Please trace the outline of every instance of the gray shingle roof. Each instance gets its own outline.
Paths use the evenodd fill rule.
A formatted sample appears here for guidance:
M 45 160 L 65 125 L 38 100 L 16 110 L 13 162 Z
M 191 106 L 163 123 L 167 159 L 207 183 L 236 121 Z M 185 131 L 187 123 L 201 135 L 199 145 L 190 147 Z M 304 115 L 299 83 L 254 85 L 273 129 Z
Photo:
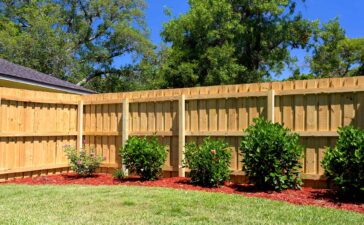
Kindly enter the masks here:
M 92 93 L 96 93 L 93 91 L 85 88 L 63 80 L 57 78 L 50 75 L 45 74 L 32 69 L 15 64 L 8 61 L 0 58 L 0 75 L 11 78 L 15 78 L 22 81 L 36 83 L 41 84 L 52 87 L 57 88 L 68 90 L 71 92 Z

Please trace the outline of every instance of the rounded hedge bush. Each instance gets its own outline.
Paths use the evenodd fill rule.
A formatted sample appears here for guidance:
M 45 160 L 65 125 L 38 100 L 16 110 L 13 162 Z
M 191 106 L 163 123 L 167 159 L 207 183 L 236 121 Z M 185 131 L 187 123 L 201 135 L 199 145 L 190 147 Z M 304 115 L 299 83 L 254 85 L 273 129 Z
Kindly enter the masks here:
M 138 137 L 130 137 L 127 142 L 125 146 L 121 148 L 120 153 L 121 158 L 122 156 L 122 161 L 126 168 L 132 173 L 134 172 L 138 175 L 145 180 L 153 180 L 157 179 L 161 172 L 166 159 L 167 153 L 165 146 L 158 143 L 158 139 L 155 137 L 148 139 L 146 137 L 142 138 Z
M 184 166 L 189 168 L 190 170 L 189 176 L 191 177 L 191 181 L 196 184 L 209 187 L 216 187 L 222 184 L 230 178 L 230 169 L 231 153 L 228 148 L 228 144 L 220 140 L 213 140 L 209 138 L 205 138 L 202 144 L 198 145 L 194 142 L 188 143 L 185 147 L 185 155 Z
M 281 190 L 291 188 L 299 188 L 302 183 L 299 171 L 301 167 L 300 161 L 303 148 L 299 143 L 299 137 L 297 134 L 291 133 L 289 129 L 285 128 L 280 124 L 267 121 L 261 118 L 254 118 L 254 125 L 250 126 L 245 130 L 246 134 L 241 143 L 241 151 L 243 155 L 243 171 L 245 171 L 251 182 L 255 184 L 257 188 L 266 189 Z
M 332 180 L 337 190 L 342 194 L 351 196 L 357 198 L 364 198 L 364 130 L 358 129 L 348 125 L 347 127 L 339 128 L 339 137 L 335 147 L 331 147 L 327 148 L 322 164 L 325 171 L 325 175 L 331 180 Z

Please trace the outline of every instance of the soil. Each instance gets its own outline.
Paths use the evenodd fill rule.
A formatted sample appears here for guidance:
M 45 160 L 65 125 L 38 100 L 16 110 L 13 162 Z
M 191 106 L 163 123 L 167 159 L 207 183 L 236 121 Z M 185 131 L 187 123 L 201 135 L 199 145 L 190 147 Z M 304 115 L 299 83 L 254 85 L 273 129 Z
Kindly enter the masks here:
M 142 181 L 137 177 L 130 177 L 121 181 L 114 179 L 110 174 L 97 174 L 91 177 L 79 177 L 75 174 L 62 174 L 58 175 L 54 175 L 17 179 L 5 182 L 6 183 L 17 184 L 40 185 L 75 185 L 116 185 L 139 186 L 161 187 L 188 190 L 193 190 L 211 192 L 216 192 L 230 194 L 237 194 L 252 197 L 257 197 L 281 201 L 287 202 L 298 205 L 310 205 L 347 210 L 364 213 L 364 202 L 349 201 L 338 198 L 332 190 L 324 189 L 316 189 L 304 187 L 300 190 L 286 190 L 281 192 L 271 191 L 270 192 L 257 190 L 252 185 L 227 183 L 225 185 L 218 188 L 207 188 L 198 186 L 191 184 L 189 178 L 174 177 L 170 178 L 164 178 L 154 181 Z

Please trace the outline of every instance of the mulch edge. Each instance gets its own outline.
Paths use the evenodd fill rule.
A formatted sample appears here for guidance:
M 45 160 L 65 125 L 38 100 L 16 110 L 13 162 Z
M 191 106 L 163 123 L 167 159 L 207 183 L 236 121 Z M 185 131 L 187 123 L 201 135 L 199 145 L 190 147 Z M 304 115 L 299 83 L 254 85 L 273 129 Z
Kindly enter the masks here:
M 313 206 L 343 210 L 360 213 L 364 214 L 364 203 L 346 202 L 341 202 L 337 199 L 331 199 L 335 197 L 330 189 L 316 189 L 304 187 L 302 190 L 288 190 L 280 192 L 272 191 L 264 191 L 254 190 L 251 185 L 237 185 L 232 183 L 228 183 L 220 188 L 207 188 L 194 185 L 189 183 L 189 179 L 180 177 L 164 178 L 154 181 L 141 181 L 136 177 L 131 177 L 122 181 L 115 179 L 109 174 L 97 174 L 93 177 L 86 178 L 78 177 L 73 174 L 56 174 L 58 175 L 53 175 L 16 179 L 10 181 L 6 181 L 0 184 L 13 184 L 36 185 L 57 185 L 55 186 L 70 185 L 97 186 L 129 186 L 152 187 L 157 187 L 181 190 L 198 191 L 202 191 L 212 193 L 235 194 L 240 196 L 261 198 L 289 203 L 294 205 L 309 206 Z M 316 200 L 311 195 L 316 193 Z M 64 180 L 58 180 L 55 178 L 61 178 Z M 328 198 L 335 201 L 329 201 Z M 103 182 L 99 181 L 103 178 Z M 244 189 L 238 189 L 242 187 Z M 301 197 L 307 197 L 304 199 Z

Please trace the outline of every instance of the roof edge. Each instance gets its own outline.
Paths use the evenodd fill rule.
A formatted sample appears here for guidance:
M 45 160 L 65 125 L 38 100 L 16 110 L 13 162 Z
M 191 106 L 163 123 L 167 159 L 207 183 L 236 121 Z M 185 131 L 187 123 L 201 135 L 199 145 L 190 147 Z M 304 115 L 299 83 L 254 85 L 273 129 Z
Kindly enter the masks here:
M 87 94 L 96 94 L 97 92 L 90 90 L 89 91 L 76 89 L 64 87 L 36 81 L 34 80 L 26 79 L 12 76 L 4 74 L 0 74 L 0 79 L 1 79 L 14 82 L 22 83 L 30 85 L 35 85 L 50 89 L 57 90 L 69 93 L 76 94 L 86 95 Z

